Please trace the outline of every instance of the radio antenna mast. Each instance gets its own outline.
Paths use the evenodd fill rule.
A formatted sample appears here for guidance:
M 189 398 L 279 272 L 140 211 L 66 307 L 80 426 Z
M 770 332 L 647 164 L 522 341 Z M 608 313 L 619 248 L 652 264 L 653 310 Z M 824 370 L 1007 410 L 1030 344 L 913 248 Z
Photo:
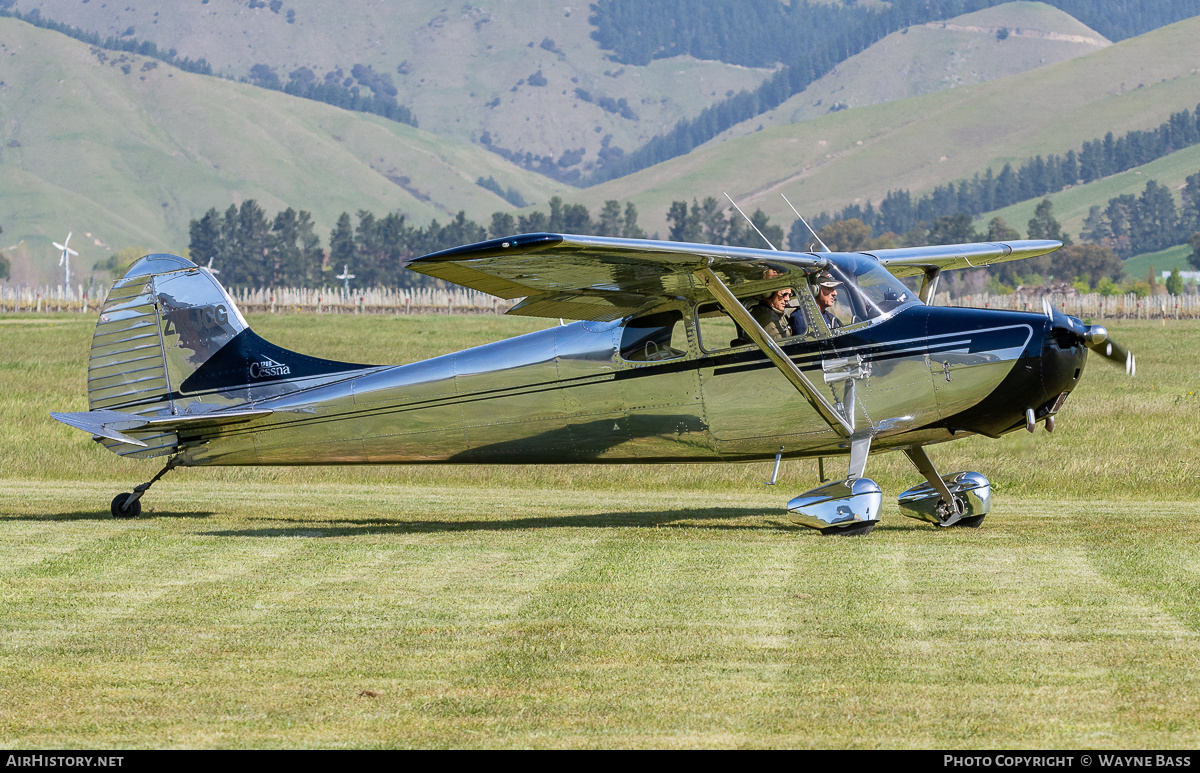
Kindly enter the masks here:
M 776 247 L 762 233 L 746 215 L 728 194 L 724 192 L 724 194 L 734 207 L 768 245 L 773 251 L 778 251 Z
M 791 203 L 784 194 L 781 193 L 781 195 L 792 210 L 821 247 L 823 251 L 827 252 L 831 251 L 824 243 L 795 207 Z

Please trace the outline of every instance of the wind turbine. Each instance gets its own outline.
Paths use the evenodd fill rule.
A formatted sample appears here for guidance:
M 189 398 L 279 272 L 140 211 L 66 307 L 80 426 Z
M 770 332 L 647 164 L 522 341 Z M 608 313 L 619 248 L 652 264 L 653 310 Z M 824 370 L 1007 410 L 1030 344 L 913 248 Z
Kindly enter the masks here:
M 63 244 L 52 242 L 53 246 L 61 250 L 61 255 L 59 265 L 65 267 L 65 286 L 70 288 L 70 256 L 78 256 L 78 252 L 68 247 L 69 242 L 72 232 L 69 232 Z
M 210 257 L 207 264 L 206 270 L 210 273 L 214 275 L 220 273 L 220 271 L 212 267 L 213 262 L 214 258 Z
M 343 267 L 343 272 L 335 277 L 344 281 L 344 287 L 345 297 L 349 297 L 349 279 L 355 278 L 355 275 L 349 274 L 348 267 L 345 263 Z

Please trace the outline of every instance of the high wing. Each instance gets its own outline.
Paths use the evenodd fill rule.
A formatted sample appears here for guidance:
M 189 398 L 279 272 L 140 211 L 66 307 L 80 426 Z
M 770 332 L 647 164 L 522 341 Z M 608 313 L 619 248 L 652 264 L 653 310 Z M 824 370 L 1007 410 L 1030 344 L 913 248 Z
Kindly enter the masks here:
M 894 276 L 901 277 L 918 275 L 932 271 L 985 267 L 996 263 L 1024 259 L 1044 255 L 1061 247 L 1063 243 L 1053 240 L 1018 240 L 1020 241 L 961 244 L 875 250 L 863 251 L 878 259 Z
M 795 282 L 801 274 L 829 267 L 828 253 L 797 253 L 717 245 L 541 233 L 495 239 L 414 258 L 405 265 L 413 271 L 507 299 L 525 298 L 508 313 L 527 316 L 610 321 L 673 298 L 689 298 L 697 304 L 716 298 L 695 272 L 708 268 L 739 296 L 761 293 Z M 864 252 L 877 259 L 896 276 L 931 275 L 941 270 L 983 266 L 1047 254 L 1062 245 L 1055 240 L 1020 241 L 875 250 Z
M 700 302 L 712 297 L 693 273 L 708 267 L 739 293 L 764 292 L 794 282 L 808 270 L 827 267 L 826 258 L 807 253 L 793 253 L 714 245 L 540 233 L 497 239 L 435 253 L 408 261 L 408 269 L 506 299 L 526 297 L 508 313 L 529 316 L 608 321 L 628 316 L 649 305 L 682 296 Z

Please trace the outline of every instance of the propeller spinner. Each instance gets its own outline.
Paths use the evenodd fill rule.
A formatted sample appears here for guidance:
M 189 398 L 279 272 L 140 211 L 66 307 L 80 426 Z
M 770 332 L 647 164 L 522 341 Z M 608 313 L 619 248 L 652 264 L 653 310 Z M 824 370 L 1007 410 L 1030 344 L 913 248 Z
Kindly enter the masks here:
M 1106 328 L 1100 324 L 1086 325 L 1076 318 L 1067 315 L 1052 305 L 1048 298 L 1043 297 L 1043 310 L 1047 317 L 1051 319 L 1054 331 L 1065 331 L 1076 336 L 1088 349 L 1107 359 L 1115 365 L 1124 366 L 1127 375 L 1136 376 L 1136 359 L 1131 350 L 1110 339 Z

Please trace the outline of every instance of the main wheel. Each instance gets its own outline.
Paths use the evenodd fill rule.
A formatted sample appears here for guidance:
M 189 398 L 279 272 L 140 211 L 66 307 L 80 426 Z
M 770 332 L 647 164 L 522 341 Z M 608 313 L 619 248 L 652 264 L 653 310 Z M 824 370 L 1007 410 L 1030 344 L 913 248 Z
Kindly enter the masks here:
M 140 498 L 132 502 L 126 507 L 126 501 L 133 496 L 132 493 L 127 492 L 119 494 L 113 499 L 110 507 L 112 516 L 119 519 L 127 519 L 139 517 L 141 508 L 140 503 Z
M 870 533 L 879 521 L 865 521 L 849 526 L 836 526 L 820 529 L 820 533 L 825 536 L 864 536 Z

